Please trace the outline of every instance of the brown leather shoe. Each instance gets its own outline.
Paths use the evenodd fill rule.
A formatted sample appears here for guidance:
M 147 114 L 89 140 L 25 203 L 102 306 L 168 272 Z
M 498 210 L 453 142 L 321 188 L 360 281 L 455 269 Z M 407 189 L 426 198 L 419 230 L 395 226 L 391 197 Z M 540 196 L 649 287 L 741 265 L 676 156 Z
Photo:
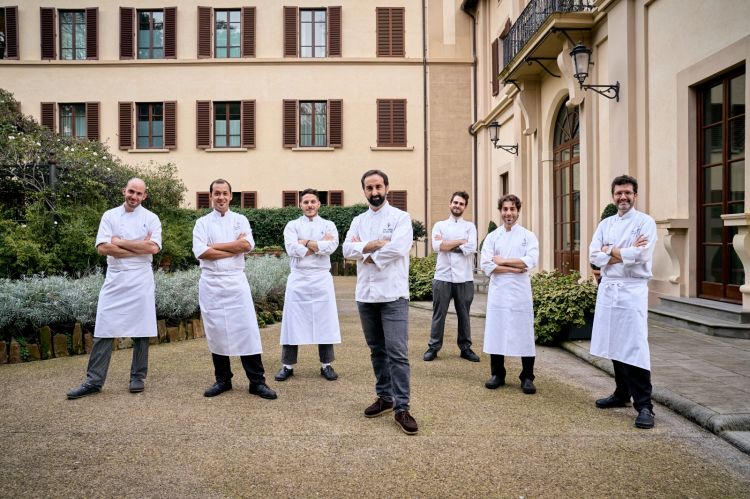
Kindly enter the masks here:
M 416 434 L 418 431 L 418 426 L 415 420 L 408 411 L 400 411 L 395 414 L 394 419 L 402 431 L 407 434 L 412 435 Z
M 393 410 L 393 402 L 389 402 L 382 399 L 383 398 L 378 398 L 376 401 L 364 410 L 364 415 L 369 418 L 377 417 L 385 413 Z

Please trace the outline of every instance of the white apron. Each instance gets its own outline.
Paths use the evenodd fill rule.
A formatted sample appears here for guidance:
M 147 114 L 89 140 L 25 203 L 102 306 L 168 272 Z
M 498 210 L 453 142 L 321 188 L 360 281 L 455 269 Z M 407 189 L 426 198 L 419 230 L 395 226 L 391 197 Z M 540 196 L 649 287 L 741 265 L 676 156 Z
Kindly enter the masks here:
M 217 274 L 203 270 L 199 282 L 199 301 L 203 323 L 209 349 L 212 353 L 228 356 L 252 355 L 262 353 L 261 339 L 249 285 L 244 272 L 240 271 Z
M 615 360 L 645 369 L 650 371 L 650 357 L 648 341 L 647 315 L 648 299 L 648 283 L 646 279 L 631 278 L 613 279 L 604 277 L 598 289 L 590 351 L 592 355 Z
M 157 336 L 155 299 L 155 287 L 153 273 L 150 264 L 130 269 L 118 269 L 109 267 L 98 300 L 94 336 L 101 338 L 130 337 L 152 337 Z
M 339 324 L 332 276 L 328 270 L 310 269 L 298 269 L 289 274 L 287 284 L 283 312 L 280 341 L 281 345 L 332 344 L 341 343 Z
M 512 356 L 531 357 L 535 356 L 534 318 L 530 279 L 529 273 L 515 274 L 508 274 L 492 274 L 488 293 L 483 350 L 485 353 Z

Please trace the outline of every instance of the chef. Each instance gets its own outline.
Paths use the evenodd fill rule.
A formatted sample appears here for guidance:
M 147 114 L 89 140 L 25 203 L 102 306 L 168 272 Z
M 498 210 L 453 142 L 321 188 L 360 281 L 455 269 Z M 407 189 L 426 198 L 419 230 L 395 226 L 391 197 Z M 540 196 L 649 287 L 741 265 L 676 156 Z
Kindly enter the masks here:
M 638 186 L 637 180 L 631 176 L 623 175 L 614 179 L 611 185 L 611 191 L 618 213 L 601 221 L 595 232 L 589 250 L 590 262 L 601 268 L 602 279 L 598 289 L 590 352 L 594 355 L 613 360 L 616 387 L 614 393 L 608 397 L 595 401 L 598 408 L 624 407 L 632 397 L 634 409 L 639 413 L 635 420 L 635 427 L 646 429 L 654 428 L 653 406 L 651 401 L 650 356 L 648 341 L 647 312 L 648 302 L 648 282 L 652 275 L 651 269 L 653 252 L 657 237 L 655 221 L 652 217 L 635 209 Z
M 282 366 L 274 378 L 278 381 L 284 381 L 294 375 L 293 366 L 297 361 L 298 345 L 317 344 L 321 364 L 320 373 L 327 381 L 335 381 L 338 377 L 331 364 L 334 359 L 334 344 L 339 344 L 341 340 L 330 260 L 330 256 L 338 246 L 338 234 L 335 224 L 318 216 L 320 205 L 318 190 L 306 189 L 301 194 L 300 205 L 304 215 L 287 223 L 284 232 L 284 239 L 291 270 L 286 287 L 280 339 L 282 350 L 281 356 Z
M 535 358 L 534 314 L 530 278 L 528 271 L 537 265 L 539 252 L 538 240 L 532 232 L 517 224 L 522 201 L 512 193 L 499 199 L 499 207 L 503 224 L 487 236 L 483 244 L 481 255 L 481 268 L 490 279 L 485 325 L 484 352 L 491 355 L 491 376 L 485 385 L 488 389 L 495 389 L 505 384 L 504 356 L 520 356 L 522 362 L 521 387 L 524 394 L 534 394 L 536 390 L 533 371 Z
M 113 337 L 132 337 L 133 349 L 129 388 L 130 393 L 143 392 L 148 365 L 149 338 L 157 336 L 154 279 L 151 265 L 153 255 L 160 251 L 162 230 L 158 216 L 140 205 L 147 197 L 146 186 L 143 180 L 132 177 L 123 190 L 124 205 L 106 211 L 101 219 L 95 243 L 98 254 L 107 256 L 107 268 L 105 281 L 100 292 L 96 317 L 93 346 L 89 359 L 85 382 L 79 387 L 68 392 L 67 399 L 75 399 L 100 392 L 105 380 L 111 358 Z
M 254 246 L 251 228 L 246 217 L 231 211 L 228 206 L 232 198 L 231 184 L 223 179 L 217 179 L 210 184 L 209 194 L 212 202 L 213 211 L 197 220 L 193 233 L 193 252 L 200 262 L 201 274 L 199 285 L 199 303 L 206 336 L 214 365 L 216 382 L 204 392 L 204 396 L 212 397 L 232 389 L 229 355 L 240 356 L 243 367 L 250 382 L 249 392 L 266 399 L 275 399 L 278 395 L 266 385 L 261 357 L 262 348 L 260 334 L 250 289 L 245 272 L 245 254 L 251 251 Z

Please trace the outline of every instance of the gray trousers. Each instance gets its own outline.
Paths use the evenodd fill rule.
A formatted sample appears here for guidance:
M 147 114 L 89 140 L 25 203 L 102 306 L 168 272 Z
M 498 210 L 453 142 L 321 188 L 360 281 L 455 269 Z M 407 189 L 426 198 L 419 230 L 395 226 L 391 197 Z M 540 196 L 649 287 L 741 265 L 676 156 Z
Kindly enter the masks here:
M 375 388 L 377 396 L 387 401 L 392 401 L 396 412 L 404 411 L 409 409 L 410 390 L 410 367 L 408 357 L 408 300 L 401 298 L 396 301 L 381 303 L 369 303 L 357 302 L 358 309 L 365 338 L 371 352 L 371 360 L 376 380 Z
M 282 345 L 281 362 L 286 365 L 293 365 L 297 363 L 299 345 Z M 330 363 L 335 359 L 334 354 L 334 344 L 319 344 L 318 349 L 320 361 L 322 363 Z
M 450 301 L 453 300 L 458 320 L 458 330 L 457 343 L 460 350 L 468 349 L 472 345 L 469 313 L 474 294 L 474 285 L 473 281 L 462 283 L 454 283 L 443 281 L 433 280 L 432 286 L 433 296 L 433 313 L 430 337 L 428 348 L 435 351 L 439 351 L 443 347 L 444 327 Z
M 101 388 L 105 381 L 112 354 L 112 345 L 114 338 L 100 338 L 94 337 L 92 350 L 89 359 L 85 383 L 91 385 Z M 132 356 L 130 380 L 145 380 L 148 368 L 148 357 L 149 337 L 132 337 L 133 345 L 133 352 Z

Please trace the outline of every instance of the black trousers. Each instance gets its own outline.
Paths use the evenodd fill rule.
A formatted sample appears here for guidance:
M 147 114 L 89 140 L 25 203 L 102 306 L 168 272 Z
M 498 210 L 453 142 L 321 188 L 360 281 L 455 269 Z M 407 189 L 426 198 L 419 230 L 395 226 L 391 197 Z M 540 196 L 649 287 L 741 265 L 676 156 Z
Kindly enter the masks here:
M 452 298 L 458 321 L 457 345 L 462 352 L 472 346 L 469 311 L 474 297 L 474 282 L 454 283 L 443 281 L 433 280 L 432 286 L 433 296 L 433 313 L 430 337 L 428 348 L 438 352 L 443 346 L 444 328 L 450 302 Z
M 293 365 L 297 363 L 299 345 L 282 345 L 282 349 L 281 358 L 282 364 Z M 319 344 L 318 346 L 319 358 L 321 363 L 331 363 L 335 359 L 334 354 L 334 348 L 333 344 Z
M 261 353 L 252 355 L 240 356 L 242 365 L 251 384 L 265 384 L 264 369 L 261 358 Z M 228 356 L 221 355 L 212 353 L 212 358 L 215 370 L 215 377 L 217 382 L 225 382 L 230 381 L 233 376 L 230 365 L 230 360 Z
M 497 376 L 504 380 L 506 374 L 506 370 L 504 366 L 504 355 L 491 354 L 491 373 L 493 376 Z M 533 372 L 535 357 L 521 357 L 522 365 L 522 371 L 519 378 L 522 381 L 526 379 L 534 380 L 535 378 Z
M 613 360 L 613 364 L 615 375 L 616 388 L 614 393 L 615 397 L 623 401 L 633 400 L 633 407 L 638 411 L 646 407 L 653 412 L 653 406 L 651 400 L 652 388 L 650 376 L 650 371 L 642 368 L 624 363 L 619 361 Z

